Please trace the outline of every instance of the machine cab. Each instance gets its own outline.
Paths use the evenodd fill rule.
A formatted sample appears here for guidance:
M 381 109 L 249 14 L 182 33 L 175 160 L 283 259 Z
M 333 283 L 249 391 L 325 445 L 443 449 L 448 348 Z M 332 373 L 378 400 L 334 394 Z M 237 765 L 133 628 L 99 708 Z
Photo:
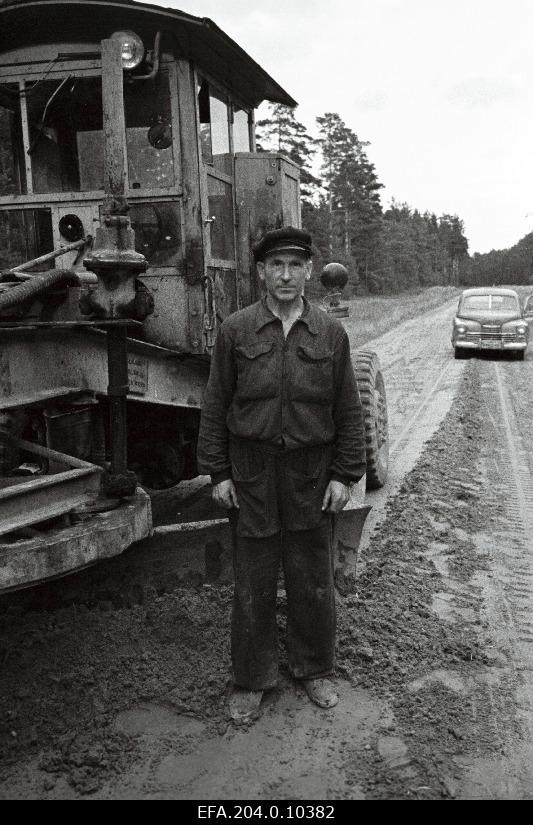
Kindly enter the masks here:
M 147 270 L 139 279 L 153 302 L 143 321 L 142 337 L 153 344 L 194 355 L 210 351 L 218 322 L 232 311 L 258 297 L 249 250 L 256 236 L 266 229 L 286 224 L 299 225 L 299 170 L 285 157 L 255 153 L 254 108 L 264 99 L 294 106 L 294 101 L 245 52 L 210 21 L 172 10 L 120 0 L 104 4 L 95 0 L 23 2 L 6 2 L 0 8 L 0 270 L 5 271 L 35 260 L 34 270 L 53 266 L 75 270 L 87 282 L 81 291 L 90 292 L 92 288 L 84 264 L 102 215 L 106 195 L 105 140 L 110 128 L 120 135 L 124 188 L 137 251 L 146 258 Z M 122 82 L 111 81 L 103 68 L 103 43 L 112 39 L 121 46 Z M 46 309 L 47 317 L 76 320 L 80 316 L 78 292 L 60 305 Z M 43 313 L 38 305 L 29 312 Z

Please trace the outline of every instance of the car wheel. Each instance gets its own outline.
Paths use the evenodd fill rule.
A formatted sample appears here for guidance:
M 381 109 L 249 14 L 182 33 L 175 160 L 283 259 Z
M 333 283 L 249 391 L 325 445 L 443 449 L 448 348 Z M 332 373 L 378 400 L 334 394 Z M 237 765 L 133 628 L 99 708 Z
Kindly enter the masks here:
M 454 351 L 454 355 L 455 359 L 464 359 L 468 357 L 469 356 L 469 352 L 463 348 L 455 346 Z
M 515 351 L 514 355 L 514 359 L 519 361 L 523 361 L 525 357 L 525 353 L 524 349 L 519 351 Z

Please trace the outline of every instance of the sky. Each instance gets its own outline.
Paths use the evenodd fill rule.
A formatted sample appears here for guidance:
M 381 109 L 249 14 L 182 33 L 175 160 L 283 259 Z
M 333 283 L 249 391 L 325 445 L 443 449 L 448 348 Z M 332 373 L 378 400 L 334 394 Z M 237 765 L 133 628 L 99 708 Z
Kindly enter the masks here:
M 327 111 L 336 112 L 361 139 L 370 143 L 366 150 L 383 185 L 382 201 L 385 208 L 393 198 L 423 212 L 457 214 L 464 222 L 470 253 L 510 247 L 533 228 L 533 2 L 529 0 L 332 0 L 287 0 L 277 3 L 253 0 L 160 0 L 157 4 L 211 19 L 247 51 L 299 104 L 295 115 L 315 134 L 315 118 Z

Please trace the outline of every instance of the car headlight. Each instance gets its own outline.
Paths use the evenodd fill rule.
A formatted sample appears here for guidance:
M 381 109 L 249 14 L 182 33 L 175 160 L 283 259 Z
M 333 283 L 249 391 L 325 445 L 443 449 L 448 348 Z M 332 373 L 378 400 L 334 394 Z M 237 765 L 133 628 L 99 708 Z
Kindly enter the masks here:
M 129 70 L 136 68 L 143 60 L 145 51 L 143 42 L 139 36 L 134 32 L 129 30 L 113 32 L 112 39 L 120 41 L 121 49 L 122 64 L 124 69 Z
M 502 331 L 519 335 L 524 337 L 528 332 L 528 324 L 523 321 L 512 321 L 507 323 L 502 326 Z
M 479 332 L 481 328 L 480 323 L 474 320 L 455 317 L 453 322 L 454 332 L 462 335 L 468 332 Z

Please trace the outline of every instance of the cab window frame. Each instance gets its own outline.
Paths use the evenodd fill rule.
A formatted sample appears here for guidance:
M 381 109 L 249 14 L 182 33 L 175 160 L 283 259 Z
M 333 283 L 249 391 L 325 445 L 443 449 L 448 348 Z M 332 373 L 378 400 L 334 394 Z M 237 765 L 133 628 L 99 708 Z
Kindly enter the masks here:
M 250 103 L 244 102 L 246 101 L 233 91 L 228 91 L 207 72 L 197 66 L 195 72 L 195 85 L 197 100 L 200 88 L 200 79 L 206 81 L 209 87 L 215 89 L 219 96 L 224 96 L 226 100 L 228 109 L 229 152 L 233 157 L 236 153 L 234 145 L 234 140 L 233 127 L 235 110 L 245 111 L 248 116 L 248 131 L 249 149 L 245 152 L 256 154 L 257 152 L 255 145 L 255 107 Z M 212 166 L 214 161 L 206 159 L 202 153 L 201 161 Z M 198 123 L 199 129 L 201 132 L 201 124 L 199 106 L 198 107 Z
M 247 114 L 248 138 L 248 142 L 249 148 L 246 150 L 235 150 L 235 146 L 233 146 L 234 149 L 233 154 L 244 153 L 257 153 L 254 147 L 255 139 L 255 126 L 254 111 L 253 107 L 242 105 L 238 101 L 234 99 L 231 104 L 231 131 L 233 144 L 235 143 L 234 138 L 234 129 L 233 131 L 236 109 Z
M 194 68 L 194 86 L 196 94 L 198 145 L 199 160 L 205 171 L 205 183 L 200 184 L 206 188 L 202 198 L 206 219 L 212 218 L 209 211 L 209 179 L 231 186 L 232 194 L 233 228 L 233 258 L 220 258 L 213 254 L 212 243 L 212 234 L 210 234 L 210 245 L 209 266 L 215 268 L 237 270 L 237 239 L 235 173 L 234 161 L 236 152 L 234 147 L 233 120 L 235 107 L 248 112 L 248 131 L 250 148 L 249 153 L 255 153 L 254 138 L 254 105 L 248 104 L 231 90 L 230 91 L 197 64 Z M 202 118 L 200 93 L 203 80 L 207 83 L 209 92 L 213 89 L 219 97 L 223 97 L 226 102 L 228 115 L 227 124 L 229 139 L 229 150 L 228 154 L 231 161 L 231 175 L 215 164 L 211 154 L 210 159 L 205 156 L 201 134 L 202 128 Z
M 28 153 L 31 143 L 28 124 L 27 85 L 33 85 L 50 66 L 44 62 L 40 67 L 36 65 L 26 66 L 21 64 L 7 74 L 0 73 L 0 82 L 5 84 L 14 83 L 19 84 L 19 101 L 22 123 L 22 146 L 25 163 L 25 173 L 22 188 L 23 192 L 18 194 L 0 195 L 0 206 L 19 204 L 24 205 L 39 203 L 70 201 L 95 201 L 103 199 L 104 188 L 87 190 L 62 190 L 46 192 L 35 192 L 33 187 L 32 158 Z M 172 147 L 174 162 L 174 186 L 162 189 L 132 189 L 129 181 L 126 134 L 124 134 L 125 171 L 126 193 L 127 198 L 133 200 L 160 197 L 182 197 L 183 193 L 177 69 L 175 58 L 165 55 L 161 62 L 161 70 L 168 71 L 172 133 Z M 88 60 L 86 66 L 80 66 L 81 61 L 77 59 L 75 67 L 70 68 L 68 62 L 62 63 L 61 67 L 47 72 L 46 79 L 60 81 L 67 78 L 102 78 L 101 64 L 94 66 L 95 60 Z

